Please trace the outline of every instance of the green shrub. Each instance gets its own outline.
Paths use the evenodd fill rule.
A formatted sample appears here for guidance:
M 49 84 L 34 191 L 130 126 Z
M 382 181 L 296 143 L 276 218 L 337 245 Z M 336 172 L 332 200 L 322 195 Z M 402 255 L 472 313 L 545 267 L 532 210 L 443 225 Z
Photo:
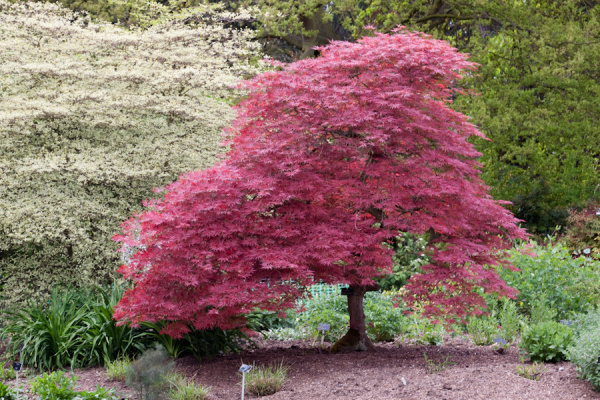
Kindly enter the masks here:
M 153 400 L 159 398 L 167 389 L 167 381 L 166 377 L 168 373 L 172 372 L 174 365 L 173 361 L 169 357 L 167 352 L 160 346 L 155 349 L 151 349 L 146 351 L 126 369 L 126 384 L 136 390 L 139 400 Z
M 4 363 L 0 360 L 0 382 L 6 382 L 4 381 L 12 380 L 16 378 L 16 372 L 11 368 L 5 368 L 1 365 Z
M 413 315 L 407 319 L 406 330 L 404 333 L 403 338 L 415 341 L 418 344 L 439 346 L 443 345 L 443 340 L 446 333 L 444 326 L 440 324 L 433 324 L 429 319 L 421 317 L 417 315 Z
M 281 341 L 296 340 L 306 340 L 312 337 L 312 332 L 305 326 L 299 325 L 294 327 L 281 328 L 277 328 L 262 332 L 264 338 L 268 340 L 277 340 Z
M 311 336 L 315 338 L 321 338 L 321 333 L 318 329 L 319 324 L 325 323 L 330 324 L 330 330 L 325 332 L 325 340 L 332 342 L 336 341 L 347 332 L 349 324 L 349 317 L 347 307 L 347 298 L 336 292 L 328 292 L 301 300 L 298 304 L 298 308 L 305 307 L 299 313 L 295 320 L 290 317 L 290 321 L 294 323 L 296 328 L 306 326 Z M 367 324 L 367 332 L 370 338 L 375 341 L 386 341 L 391 340 L 406 329 L 406 318 L 401 307 L 395 307 L 393 303 L 397 303 L 395 293 L 368 292 L 364 298 L 364 311 Z
M 306 326 L 312 337 L 322 337 L 318 329 L 319 324 L 325 323 L 330 324 L 330 330 L 325 332 L 325 341 L 334 342 L 345 334 L 349 325 L 349 317 L 347 309 L 347 301 L 346 297 L 339 294 L 339 292 L 333 292 L 329 293 L 325 293 L 301 300 L 298 303 L 299 313 L 295 321 L 296 326 Z
M 274 364 L 266 366 L 253 367 L 246 375 L 245 389 L 246 393 L 252 394 L 258 396 L 268 396 L 280 391 L 287 380 L 287 373 L 288 367 L 283 365 L 283 361 L 279 364 Z
M 533 300 L 531 308 L 530 323 L 532 325 L 536 325 L 543 322 L 550 321 L 554 321 L 557 315 L 557 311 L 549 307 L 545 294 L 541 294 L 539 297 Z
M 573 340 L 573 330 L 567 326 L 554 321 L 546 321 L 531 326 L 523 330 L 520 347 L 526 351 L 532 361 L 552 362 L 556 362 L 567 359 L 567 349 L 571 344 Z
M 518 334 L 520 327 L 520 320 L 516 304 L 512 301 L 508 299 L 505 299 L 499 316 L 501 328 L 502 328 L 499 334 L 500 337 L 508 342 L 513 342 Z
M 600 346 L 600 309 L 595 311 L 577 316 L 573 322 L 569 321 L 564 323 L 570 323 L 575 333 L 575 338 L 567 350 L 568 359 L 575 365 L 581 378 L 591 383 L 596 391 L 600 391 L 600 365 L 597 361 L 600 354 L 599 350 Z
M 403 308 L 395 305 L 396 300 L 394 294 L 377 292 L 370 292 L 365 296 L 364 303 L 364 310 L 367 323 L 367 332 L 371 340 L 378 342 L 392 340 L 406 330 L 407 320 L 403 313 Z
M 95 391 L 91 392 L 85 391 L 77 392 L 76 400 L 118 400 L 120 397 L 115 394 L 115 389 L 107 389 L 100 387 L 98 384 Z
M 478 346 L 491 345 L 498 336 L 501 336 L 495 317 L 491 316 L 480 316 L 478 317 L 471 317 L 466 327 L 469 334 L 473 342 Z
M 393 259 L 392 273 L 391 274 L 377 280 L 382 290 L 390 290 L 399 289 L 405 285 L 412 275 L 419 272 L 422 266 L 430 263 L 430 259 L 425 255 L 426 241 L 423 237 L 407 233 L 403 233 L 395 238 L 395 240 L 391 247 L 395 248 L 395 253 Z
M 500 268 L 499 273 L 509 286 L 513 287 L 519 291 L 517 302 L 521 313 L 525 315 L 531 315 L 534 301 L 545 295 L 548 307 L 556 311 L 558 319 L 567 319 L 574 314 L 583 312 L 600 303 L 600 263 L 583 257 L 573 259 L 570 252 L 564 245 L 560 244 L 545 247 L 532 242 L 532 246 L 529 250 L 537 255 L 533 257 L 523 253 L 524 247 L 511 250 L 510 261 L 521 271 L 512 271 Z
M 279 328 L 290 327 L 293 323 L 288 319 L 290 315 L 285 318 L 281 317 L 278 312 L 268 311 L 256 309 L 256 310 L 246 315 L 246 327 L 256 332 L 259 332 L 271 330 Z M 287 311 L 293 312 L 293 310 L 289 310 Z
M 64 371 L 59 371 L 51 373 L 45 374 L 31 380 L 31 391 L 39 396 L 41 400 L 72 400 L 77 396 L 77 392 L 74 389 L 77 379 L 74 375 L 66 376 Z
M 7 400 L 16 400 L 16 395 L 12 389 L 12 388 L 5 384 L 1 382 L 0 383 L 0 399 Z
M 193 330 L 189 333 L 185 335 L 183 339 L 186 344 L 186 352 L 198 358 L 226 353 L 240 353 L 245 344 L 252 341 L 239 329 L 224 330 L 220 329 L 212 329 L 210 330 Z

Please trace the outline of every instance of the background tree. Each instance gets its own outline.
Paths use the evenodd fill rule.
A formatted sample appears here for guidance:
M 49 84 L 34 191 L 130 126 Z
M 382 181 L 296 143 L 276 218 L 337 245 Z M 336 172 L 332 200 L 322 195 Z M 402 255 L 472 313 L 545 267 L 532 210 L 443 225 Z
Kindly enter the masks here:
M 402 232 L 430 235 L 427 251 L 431 261 L 408 285 L 407 303 L 424 302 L 429 316 L 463 316 L 480 313 L 485 305 L 478 288 L 508 296 L 514 293 L 489 266 L 501 264 L 502 250 L 510 246 L 510 239 L 526 237 L 511 214 L 489 195 L 479 176 L 478 154 L 466 138 L 483 135 L 465 117 L 448 106 L 461 72 L 473 71 L 476 66 L 447 44 L 416 33 L 403 32 L 399 34 L 367 37 L 357 43 L 337 42 L 319 49 L 321 57 L 281 66 L 281 70 L 261 74 L 246 84 L 249 92 L 230 131 L 232 148 L 227 159 L 210 169 L 189 173 L 167 187 L 164 199 L 148 202 L 148 210 L 124 224 L 124 235 L 116 237 L 127 249 L 137 248 L 121 271 L 136 287 L 126 293 L 114 316 L 126 322 L 168 320 L 167 333 L 178 337 L 190 328 L 231 327 L 242 323 L 242 315 L 257 306 L 271 311 L 291 306 L 305 285 L 317 281 L 347 283 L 353 292 L 348 298 L 352 346 L 364 349 L 372 346 L 366 334 L 362 300 L 366 291 L 374 288 L 373 278 L 391 272 L 393 251 L 381 244 Z
M 538 1 L 418 0 L 405 1 L 343 0 L 331 3 L 293 0 L 280 1 L 258 0 L 265 33 L 287 38 L 302 37 L 305 44 L 323 43 L 330 39 L 358 37 L 368 32 L 365 26 L 374 26 L 383 31 L 389 31 L 399 24 L 448 40 L 462 51 L 472 54 L 472 60 L 482 65 L 478 74 L 465 81 L 464 86 L 473 89 L 482 96 L 458 96 L 455 108 L 470 116 L 491 141 L 475 140 L 476 146 L 483 154 L 481 160 L 486 166 L 483 176 L 494 197 L 511 201 L 513 205 L 508 207 L 534 232 L 541 233 L 553 231 L 556 225 L 565 225 L 569 208 L 586 205 L 589 199 L 598 199 L 595 190 L 600 183 L 598 167 L 599 151 L 596 142 L 599 115 L 596 111 L 600 90 L 600 78 L 597 67 L 600 63 L 600 3 L 595 0 Z M 303 49 L 302 56 L 313 56 Z
M 63 283 L 86 284 L 109 281 L 118 265 L 117 245 L 110 240 L 122 221 L 141 205 L 141 200 L 149 196 L 153 188 L 170 182 L 183 172 L 212 165 L 220 149 L 221 129 L 234 117 L 229 102 L 236 95 L 231 88 L 240 78 L 258 71 L 256 44 L 251 42 L 252 32 L 225 28 L 220 20 L 237 17 L 212 6 L 183 20 L 166 21 L 143 31 L 127 31 L 106 23 L 97 23 L 54 4 L 0 1 L 0 286 L 4 285 L 4 304 L 16 304 L 26 299 L 44 297 L 52 286 Z

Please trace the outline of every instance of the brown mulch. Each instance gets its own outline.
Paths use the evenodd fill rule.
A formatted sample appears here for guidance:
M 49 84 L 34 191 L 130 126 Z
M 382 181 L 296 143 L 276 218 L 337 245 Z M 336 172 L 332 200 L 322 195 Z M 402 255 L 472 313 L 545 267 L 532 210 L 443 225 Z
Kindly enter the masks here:
M 512 347 L 503 354 L 498 354 L 490 347 L 478 347 L 462 339 L 449 339 L 440 347 L 392 343 L 376 344 L 377 351 L 373 353 L 348 353 L 333 355 L 320 348 L 318 344 L 305 341 L 292 341 L 284 342 L 257 340 L 258 348 L 247 350 L 240 354 L 223 356 L 199 361 L 192 357 L 185 357 L 177 360 L 177 370 L 201 385 L 211 387 L 210 400 L 231 400 L 240 398 L 241 388 L 241 378 L 237 372 L 242 362 L 246 364 L 265 365 L 282 362 L 289 367 L 288 381 L 280 392 L 266 398 L 273 400 L 291 399 L 304 400 L 329 399 L 352 399 L 356 400 L 377 399 L 465 399 L 506 400 L 555 399 L 600 399 L 600 393 L 593 391 L 590 384 L 578 379 L 574 366 L 566 362 L 545 365 L 538 382 L 518 376 L 514 369 L 521 364 L 517 347 Z M 134 392 L 121 383 L 109 381 L 100 367 L 75 370 L 75 374 L 79 377 L 78 390 L 93 390 L 97 384 L 104 387 L 117 387 L 118 393 L 125 397 L 135 397 Z M 435 373 L 428 372 L 424 356 L 424 351 L 429 359 L 439 362 L 447 358 L 452 364 L 442 371 Z M 256 398 L 246 394 L 247 399 Z

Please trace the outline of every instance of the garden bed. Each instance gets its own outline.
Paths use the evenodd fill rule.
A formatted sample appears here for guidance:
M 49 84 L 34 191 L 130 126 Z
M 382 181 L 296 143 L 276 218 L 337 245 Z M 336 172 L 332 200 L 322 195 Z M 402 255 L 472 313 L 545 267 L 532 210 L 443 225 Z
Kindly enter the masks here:
M 246 350 L 242 353 L 206 359 L 201 362 L 192 357 L 185 357 L 177 360 L 177 370 L 201 385 L 211 387 L 210 400 L 240 399 L 240 378 L 237 371 L 242 362 L 246 364 L 267 365 L 271 363 L 282 363 L 289 366 L 288 381 L 280 392 L 268 397 L 273 400 L 288 399 L 306 400 L 321 399 L 482 399 L 490 400 L 497 399 L 600 399 L 600 393 L 593 391 L 590 384 L 578 379 L 574 366 L 566 362 L 544 365 L 538 381 L 527 379 L 516 374 L 515 369 L 519 366 L 531 367 L 530 363 L 521 363 L 517 348 L 513 346 L 503 354 L 499 354 L 488 346 L 475 346 L 466 339 L 459 337 L 447 340 L 443 346 L 427 346 L 402 343 L 376 344 L 378 351 L 374 353 L 349 353 L 332 355 L 311 341 L 256 341 L 258 348 Z M 75 369 L 75 374 L 80 377 L 78 384 L 79 390 L 93 390 L 97 384 L 106 387 L 117 387 L 117 391 L 124 397 L 134 397 L 134 392 L 127 388 L 121 383 L 108 381 L 102 368 Z M 440 372 L 430 372 L 423 353 L 434 366 L 440 367 L 446 359 L 448 364 Z

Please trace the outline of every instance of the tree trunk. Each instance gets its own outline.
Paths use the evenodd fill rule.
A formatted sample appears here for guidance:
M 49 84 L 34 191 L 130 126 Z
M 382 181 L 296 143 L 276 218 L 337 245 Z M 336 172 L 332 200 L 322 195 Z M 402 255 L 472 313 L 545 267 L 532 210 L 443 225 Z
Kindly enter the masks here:
M 350 286 L 351 294 L 348 295 L 348 309 L 350 320 L 350 326 L 347 333 L 331 347 L 331 353 L 338 353 L 344 351 L 375 351 L 375 347 L 369 338 L 366 332 L 366 325 L 363 304 L 364 295 L 368 291 L 377 290 L 376 286 Z

